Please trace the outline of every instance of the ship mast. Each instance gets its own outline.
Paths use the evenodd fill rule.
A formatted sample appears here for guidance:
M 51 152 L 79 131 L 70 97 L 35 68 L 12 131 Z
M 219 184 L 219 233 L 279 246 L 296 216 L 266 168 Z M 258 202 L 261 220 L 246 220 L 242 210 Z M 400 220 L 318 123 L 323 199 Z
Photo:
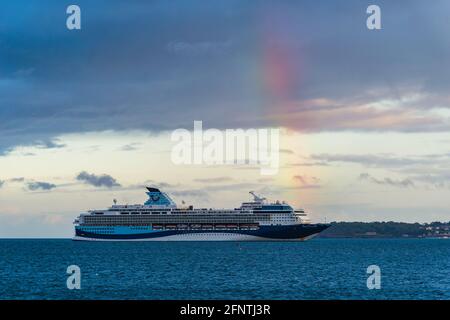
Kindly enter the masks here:
M 261 197 L 260 197 L 257 195 L 256 195 L 254 191 L 250 191 L 249 193 L 254 197 L 254 201 L 260 203 L 264 202 L 266 199 L 267 198 Z

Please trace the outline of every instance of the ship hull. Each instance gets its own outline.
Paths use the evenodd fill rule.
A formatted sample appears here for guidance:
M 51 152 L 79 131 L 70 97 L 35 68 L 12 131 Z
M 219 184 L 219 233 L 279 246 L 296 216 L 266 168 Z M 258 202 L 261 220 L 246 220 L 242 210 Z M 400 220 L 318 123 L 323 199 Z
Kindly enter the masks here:
M 330 226 L 326 224 L 296 224 L 298 225 L 276 226 L 262 226 L 256 230 L 162 230 L 149 232 L 119 233 L 101 234 L 77 229 L 76 234 L 73 240 L 90 241 L 304 241 L 310 239 Z

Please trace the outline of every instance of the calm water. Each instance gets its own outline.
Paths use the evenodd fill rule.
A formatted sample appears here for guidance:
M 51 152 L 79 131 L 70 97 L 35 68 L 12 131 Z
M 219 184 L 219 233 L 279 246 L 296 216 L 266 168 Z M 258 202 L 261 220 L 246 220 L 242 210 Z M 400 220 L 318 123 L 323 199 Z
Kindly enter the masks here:
M 205 242 L 185 243 L 156 243 L 144 242 L 124 243 L 74 242 L 70 240 L 0 240 L 0 299 L 260 299 L 450 299 L 450 240 L 392 239 L 315 239 L 304 243 L 209 243 Z M 366 267 L 376 263 L 382 270 L 381 290 L 368 290 L 366 286 Z M 78 265 L 82 271 L 81 290 L 68 290 L 66 286 L 66 267 L 73 264 Z

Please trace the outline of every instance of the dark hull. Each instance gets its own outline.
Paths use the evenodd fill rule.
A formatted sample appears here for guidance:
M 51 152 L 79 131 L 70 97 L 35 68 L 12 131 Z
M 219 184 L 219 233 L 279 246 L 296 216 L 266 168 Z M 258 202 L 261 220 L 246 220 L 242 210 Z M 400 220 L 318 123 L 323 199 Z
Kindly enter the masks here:
M 192 240 L 196 239 L 206 241 L 213 241 L 217 239 L 234 241 L 250 241 L 255 240 L 278 241 L 282 240 L 287 241 L 295 241 L 307 239 L 319 233 L 330 226 L 327 224 L 298 224 L 300 225 L 277 226 L 262 226 L 255 230 L 165 230 L 134 234 L 100 234 L 83 231 L 76 229 L 76 235 L 75 240 L 143 240 L 157 240 L 161 241 L 168 240 L 178 241 Z

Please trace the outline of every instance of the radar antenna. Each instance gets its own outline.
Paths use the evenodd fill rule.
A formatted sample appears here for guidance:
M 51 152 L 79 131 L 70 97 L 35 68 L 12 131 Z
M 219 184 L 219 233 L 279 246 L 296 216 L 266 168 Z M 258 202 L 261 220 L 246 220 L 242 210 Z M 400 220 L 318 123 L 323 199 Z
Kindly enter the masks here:
M 260 196 L 256 195 L 254 191 L 250 191 L 249 193 L 254 197 L 254 201 L 257 202 L 262 202 L 266 200 L 266 198 L 262 197 L 258 197 Z

